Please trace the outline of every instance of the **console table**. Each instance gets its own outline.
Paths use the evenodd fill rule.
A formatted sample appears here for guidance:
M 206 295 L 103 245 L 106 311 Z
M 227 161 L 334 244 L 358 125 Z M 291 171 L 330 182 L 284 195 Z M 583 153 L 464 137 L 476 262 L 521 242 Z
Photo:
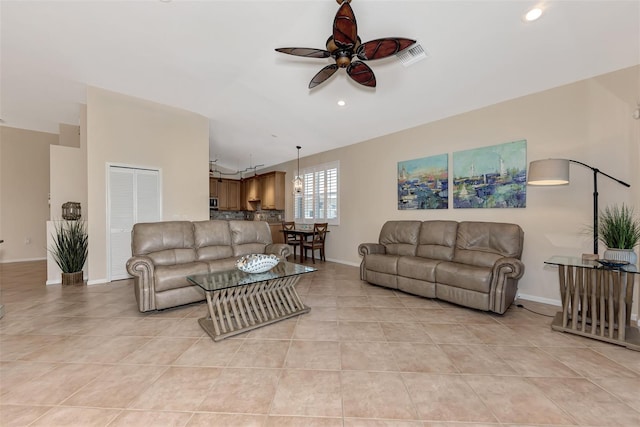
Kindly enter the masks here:
M 551 325 L 553 330 L 566 332 L 623 346 L 640 352 L 640 332 L 638 328 L 631 325 L 631 316 L 635 276 L 639 274 L 637 266 L 629 265 L 618 267 L 606 267 L 596 261 L 585 261 L 576 257 L 553 256 L 544 263 L 558 267 L 560 293 L 562 301 L 562 312 L 557 313 Z

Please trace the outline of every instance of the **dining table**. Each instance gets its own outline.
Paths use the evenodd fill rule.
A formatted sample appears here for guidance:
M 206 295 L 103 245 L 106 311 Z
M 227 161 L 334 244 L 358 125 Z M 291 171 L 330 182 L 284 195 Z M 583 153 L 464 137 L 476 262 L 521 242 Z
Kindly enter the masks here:
M 297 237 L 299 241 L 300 249 L 300 254 L 299 261 L 302 262 L 306 259 L 304 248 L 304 242 L 308 240 L 308 237 L 313 236 L 314 232 L 313 228 L 308 229 L 301 229 L 285 230 L 281 230 L 284 234 L 284 241 L 287 242 L 289 234 L 290 235 Z M 329 231 L 327 229 L 327 234 Z

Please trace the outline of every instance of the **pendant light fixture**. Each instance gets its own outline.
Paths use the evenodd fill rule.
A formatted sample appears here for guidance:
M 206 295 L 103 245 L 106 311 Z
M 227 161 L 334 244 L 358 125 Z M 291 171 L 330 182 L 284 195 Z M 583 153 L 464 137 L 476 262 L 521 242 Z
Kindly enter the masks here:
M 297 165 L 297 174 L 293 181 L 293 194 L 295 195 L 299 195 L 301 196 L 303 192 L 303 180 L 300 174 L 299 156 L 299 152 L 301 148 L 301 146 L 296 146 L 297 150 L 298 150 Z

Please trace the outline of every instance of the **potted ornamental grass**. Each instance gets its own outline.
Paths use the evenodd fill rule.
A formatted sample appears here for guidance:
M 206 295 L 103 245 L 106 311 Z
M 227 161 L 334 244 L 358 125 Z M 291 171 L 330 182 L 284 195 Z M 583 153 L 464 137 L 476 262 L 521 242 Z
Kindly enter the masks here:
M 615 205 L 611 207 L 607 207 L 599 213 L 598 232 L 599 240 L 608 247 L 604 254 L 604 258 L 608 260 L 625 261 L 635 264 L 637 263 L 637 256 L 633 249 L 640 243 L 640 217 L 634 213 L 634 209 L 623 204 L 621 206 Z
M 49 249 L 52 256 L 62 272 L 62 285 L 79 285 L 83 284 L 83 268 L 88 256 L 88 238 L 85 221 L 79 220 L 74 220 L 72 221 L 61 221 L 56 224 L 52 245 Z

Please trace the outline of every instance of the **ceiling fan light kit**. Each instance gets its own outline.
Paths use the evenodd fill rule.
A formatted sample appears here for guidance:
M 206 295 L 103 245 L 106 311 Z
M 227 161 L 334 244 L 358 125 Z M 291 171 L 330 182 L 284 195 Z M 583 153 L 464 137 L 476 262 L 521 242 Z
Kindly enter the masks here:
M 313 58 L 325 58 L 332 57 L 336 63 L 323 67 L 311 80 L 309 84 L 309 89 L 316 87 L 329 79 L 339 68 L 345 68 L 348 76 L 361 85 L 369 87 L 376 87 L 376 78 L 371 68 L 362 61 L 381 59 L 397 54 L 415 44 L 416 40 L 394 37 L 376 39 L 363 43 L 357 33 L 357 25 L 355 16 L 350 4 L 350 0 L 336 0 L 340 6 L 334 19 L 332 35 L 328 39 L 326 43 L 326 49 L 288 47 L 274 49 L 278 52 L 298 56 Z

